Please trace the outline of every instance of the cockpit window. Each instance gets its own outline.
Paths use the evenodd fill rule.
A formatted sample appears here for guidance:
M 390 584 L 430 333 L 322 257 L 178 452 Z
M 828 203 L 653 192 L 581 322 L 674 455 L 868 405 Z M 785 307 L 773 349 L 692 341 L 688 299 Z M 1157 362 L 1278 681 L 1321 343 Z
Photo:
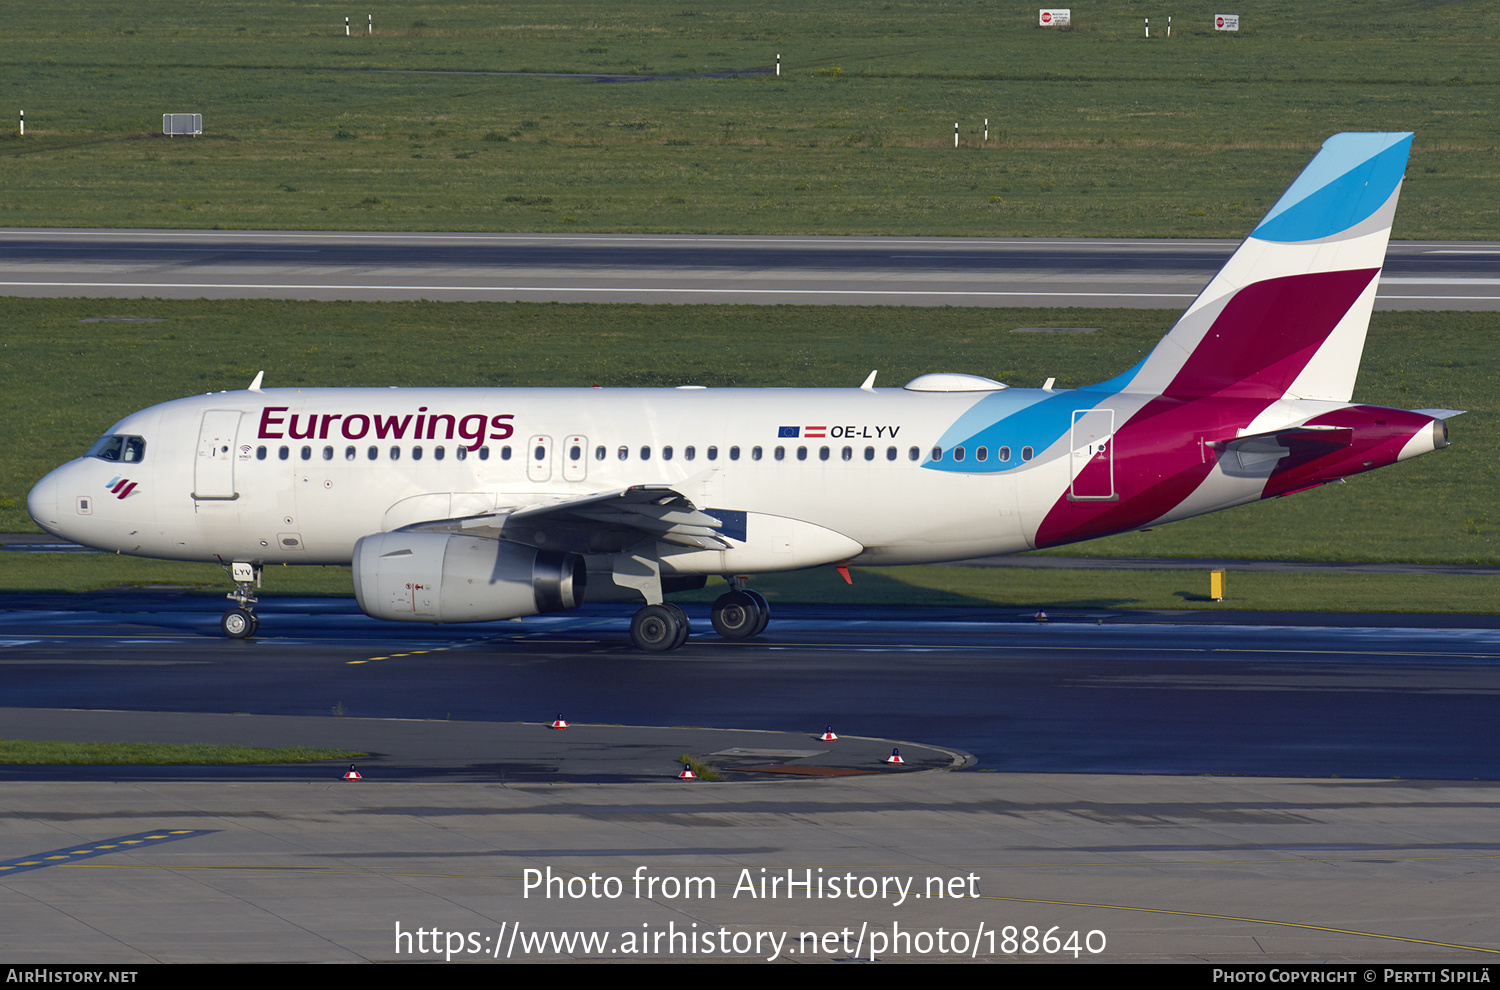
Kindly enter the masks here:
M 139 436 L 121 435 L 104 436 L 90 448 L 86 455 L 110 461 L 134 463 L 143 461 L 146 444 L 144 438 Z

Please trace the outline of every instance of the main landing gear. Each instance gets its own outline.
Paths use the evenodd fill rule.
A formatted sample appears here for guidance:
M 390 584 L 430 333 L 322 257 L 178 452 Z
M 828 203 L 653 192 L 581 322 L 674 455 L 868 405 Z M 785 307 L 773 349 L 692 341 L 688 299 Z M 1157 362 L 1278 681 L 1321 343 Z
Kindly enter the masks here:
M 642 607 L 635 615 L 631 624 L 631 639 L 636 648 L 649 652 L 668 652 L 682 646 L 690 633 L 690 622 L 684 610 L 675 604 L 664 603 Z M 764 597 L 750 589 L 740 588 L 720 596 L 712 605 L 711 620 L 716 631 L 724 638 L 734 640 L 748 639 L 763 632 L 769 621 L 769 606 Z
M 237 605 L 226 610 L 221 617 L 221 629 L 227 637 L 237 639 L 253 637 L 258 629 L 259 620 L 253 608 L 258 601 L 253 591 L 260 585 L 261 567 L 248 563 L 236 562 L 225 566 L 235 584 L 235 590 L 225 596 Z

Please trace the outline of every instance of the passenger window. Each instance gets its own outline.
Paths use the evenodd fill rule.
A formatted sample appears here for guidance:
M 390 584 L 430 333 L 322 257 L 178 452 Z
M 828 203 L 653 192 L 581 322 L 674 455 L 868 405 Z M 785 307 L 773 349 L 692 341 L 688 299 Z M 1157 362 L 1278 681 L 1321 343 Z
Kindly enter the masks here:
M 288 460 L 290 453 L 289 446 L 280 446 L 278 454 L 280 460 Z
M 490 457 L 490 450 L 486 445 L 479 448 L 478 454 L 480 461 L 487 461 Z
M 378 459 L 379 452 L 377 446 L 372 445 L 367 448 L 367 459 L 373 461 Z
M 455 448 L 455 458 L 461 461 L 466 460 L 469 452 L 468 447 L 461 445 Z
M 684 449 L 684 459 L 689 461 L 694 460 L 696 451 L 694 446 L 689 446 Z
M 500 452 L 501 460 L 508 461 L 511 459 L 511 448 L 507 445 L 500 448 Z M 481 458 L 487 460 L 487 456 Z
M 258 446 L 256 452 L 256 460 L 265 460 L 267 456 L 267 448 L 264 446 Z
M 389 448 L 389 456 L 392 461 L 396 461 L 400 459 L 401 454 L 401 450 L 399 446 L 394 446 L 394 445 Z
M 323 448 L 323 459 L 326 461 L 331 461 L 334 456 L 334 448 L 330 445 L 328 445 Z
M 955 462 L 961 462 L 965 459 L 966 453 L 965 449 L 962 445 L 953 449 L 952 454 Z
M 357 455 L 357 451 L 355 447 L 351 445 L 346 447 L 345 454 L 345 459 L 349 461 L 355 460 Z
M 778 461 L 784 460 L 785 456 L 785 448 L 782 446 L 777 446 L 774 451 L 774 458 Z
M 619 460 L 624 461 L 628 459 L 628 447 L 624 446 L 620 446 L 618 449 L 617 454 Z
M 909 448 L 908 456 L 910 461 L 918 461 L 920 457 L 920 449 L 914 446 Z
M 662 448 L 661 455 L 664 460 L 671 460 L 673 457 L 673 447 L 669 445 Z
M 987 460 L 988 451 L 986 447 L 981 446 L 981 447 L 976 448 L 976 459 L 981 462 L 983 462 Z
M 596 447 L 595 454 L 595 461 L 603 461 L 606 457 L 606 448 L 601 445 Z
M 1032 459 L 1034 455 L 1033 447 L 1029 446 L 1023 446 L 1021 453 L 1022 461 L 1028 461 Z
M 581 446 L 577 444 L 572 444 L 569 449 L 569 461 L 576 462 L 580 460 L 582 456 L 582 450 Z
M 886 456 L 888 461 L 895 461 L 898 456 L 897 448 L 889 445 Z
M 865 461 L 873 461 L 875 458 L 875 449 L 871 446 L 866 446 L 864 454 Z
M 820 460 L 827 461 L 830 455 L 830 448 L 826 446 L 820 447 L 819 456 Z
M 1007 446 L 1001 446 L 997 452 L 997 459 L 1002 462 L 1008 462 L 1011 457 L 1011 449 Z
M 651 448 L 648 446 L 642 446 L 640 449 L 640 458 L 643 460 L 649 460 L 651 455 Z
M 423 448 L 419 445 L 415 445 L 411 455 L 413 460 L 420 460 L 423 455 Z
M 717 460 L 718 454 L 718 448 L 715 446 L 710 446 L 706 452 L 707 459 L 711 461 Z
M 804 446 L 799 446 L 797 450 L 797 458 L 799 461 L 806 460 L 807 454 L 807 448 Z
M 443 460 L 445 457 L 445 447 L 441 446 L 437 446 L 434 450 L 433 455 L 435 460 Z
M 312 456 L 312 448 L 308 445 L 304 445 L 301 448 L 300 456 L 303 461 L 310 460 Z
M 939 446 L 932 447 L 931 456 L 931 460 L 935 462 L 941 461 L 943 456 L 943 449 Z

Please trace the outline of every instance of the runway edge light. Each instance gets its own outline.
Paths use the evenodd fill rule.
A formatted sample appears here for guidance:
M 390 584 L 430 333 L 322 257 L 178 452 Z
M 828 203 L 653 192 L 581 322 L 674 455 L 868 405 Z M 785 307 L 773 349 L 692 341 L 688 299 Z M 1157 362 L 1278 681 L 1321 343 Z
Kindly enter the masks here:
M 827 742 L 836 741 L 838 738 L 829 724 L 825 729 L 825 733 L 820 736 L 820 740 Z
M 904 761 L 900 755 L 898 748 L 893 748 L 892 753 L 889 757 L 884 760 L 884 763 L 892 765 L 904 765 Z
M 357 770 L 354 764 L 351 764 L 347 772 L 342 775 L 342 779 L 348 781 L 354 781 L 363 780 L 362 776 Z
M 556 719 L 550 724 L 550 728 L 556 730 L 564 730 L 570 726 L 563 718 L 561 713 L 558 713 Z
M 677 775 L 677 779 L 682 780 L 692 780 L 697 779 L 696 775 L 689 764 L 683 762 L 681 772 Z

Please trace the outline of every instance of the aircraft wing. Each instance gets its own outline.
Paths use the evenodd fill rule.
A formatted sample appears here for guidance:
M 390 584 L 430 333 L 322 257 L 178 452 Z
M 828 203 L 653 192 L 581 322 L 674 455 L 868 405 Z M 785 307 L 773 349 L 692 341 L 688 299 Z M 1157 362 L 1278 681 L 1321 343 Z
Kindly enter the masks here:
M 697 549 L 724 550 L 733 546 L 725 536 L 744 531 L 743 513 L 730 510 L 704 510 L 667 485 L 640 485 L 606 493 L 553 499 L 462 518 L 419 523 L 403 528 L 410 531 L 471 533 L 528 545 L 581 553 L 617 552 L 646 538 Z

